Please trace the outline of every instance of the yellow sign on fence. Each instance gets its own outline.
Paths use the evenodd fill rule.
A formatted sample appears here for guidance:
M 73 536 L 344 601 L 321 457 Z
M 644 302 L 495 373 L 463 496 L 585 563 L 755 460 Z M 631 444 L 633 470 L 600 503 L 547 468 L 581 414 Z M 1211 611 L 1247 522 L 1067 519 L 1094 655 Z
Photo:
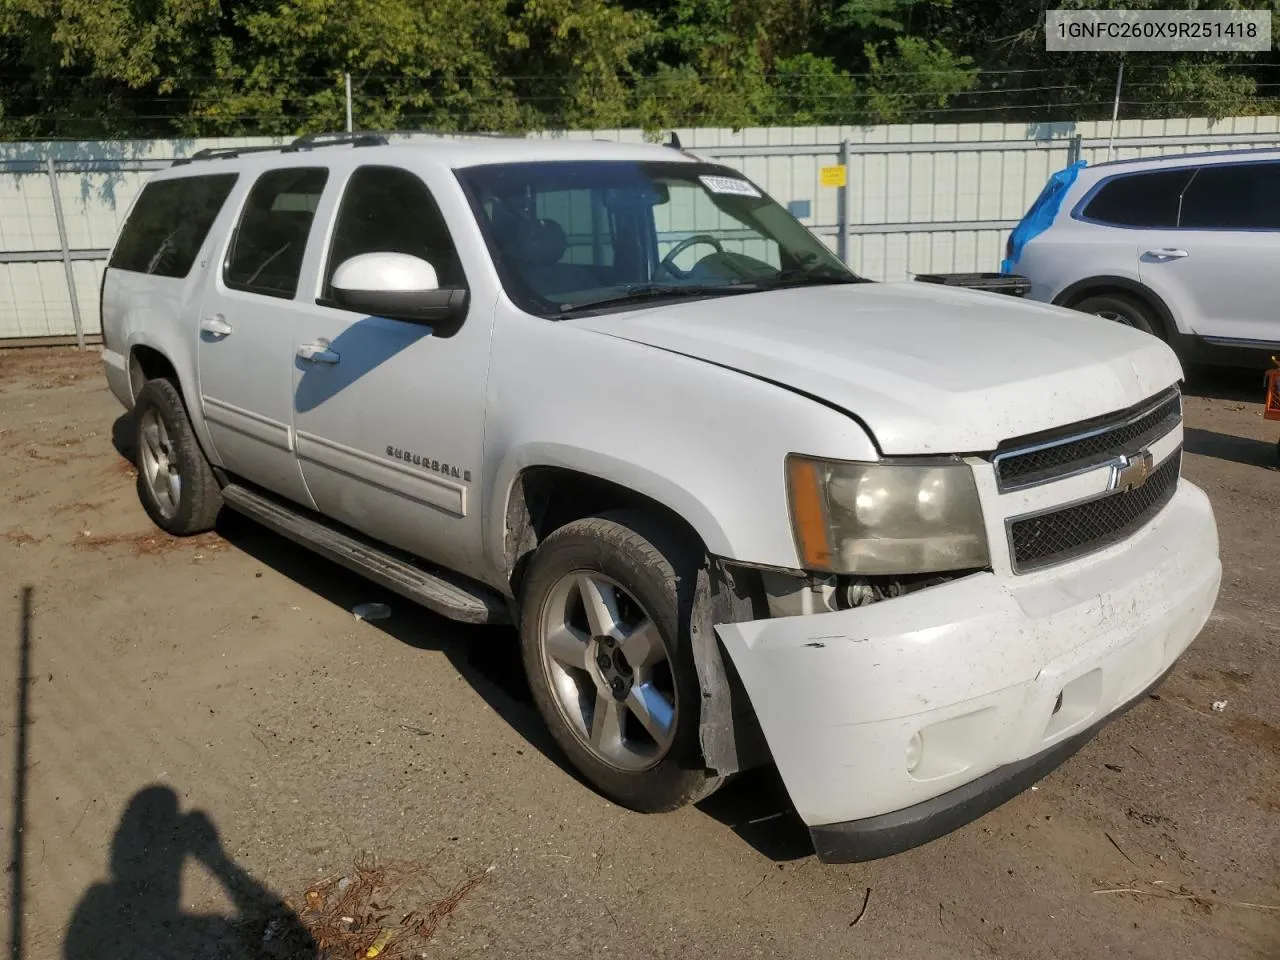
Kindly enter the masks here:
M 820 168 L 820 184 L 825 187 L 846 187 L 847 177 L 846 165 L 842 165 L 824 166 Z

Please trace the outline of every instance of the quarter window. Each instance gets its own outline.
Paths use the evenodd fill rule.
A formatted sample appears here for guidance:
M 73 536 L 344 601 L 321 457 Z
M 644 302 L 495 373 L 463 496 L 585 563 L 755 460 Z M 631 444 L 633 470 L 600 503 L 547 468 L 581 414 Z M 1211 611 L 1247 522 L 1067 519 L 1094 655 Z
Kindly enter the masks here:
M 1089 219 L 1109 225 L 1128 227 L 1169 228 L 1177 226 L 1180 198 L 1194 172 L 1191 168 L 1119 176 L 1104 183 L 1082 212 Z
M 1200 168 L 1183 195 L 1180 224 L 1182 228 L 1216 229 L 1280 229 L 1280 164 L 1275 163 L 1210 165 Z
M 224 280 L 228 287 L 276 297 L 291 298 L 295 295 L 314 214 L 328 177 L 328 170 L 320 168 L 293 168 L 268 171 L 257 180 L 249 193 L 224 271 Z
M 337 267 L 350 258 L 366 253 L 383 252 L 408 254 L 430 263 L 436 272 L 441 289 L 457 289 L 465 286 L 465 280 L 455 248 L 444 219 L 427 187 L 416 175 L 397 167 L 365 166 L 356 170 L 350 178 L 340 206 L 325 274 L 322 299 L 331 300 L 331 279 Z
M 165 277 L 180 278 L 188 274 L 212 225 L 237 179 L 235 173 L 227 173 L 150 182 L 143 190 L 124 225 L 107 267 Z

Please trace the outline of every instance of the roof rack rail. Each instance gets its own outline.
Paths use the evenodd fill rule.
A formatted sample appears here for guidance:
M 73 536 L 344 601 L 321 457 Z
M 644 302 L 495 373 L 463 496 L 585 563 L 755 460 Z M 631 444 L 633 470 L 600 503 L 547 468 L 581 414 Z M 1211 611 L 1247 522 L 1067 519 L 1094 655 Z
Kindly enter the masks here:
M 188 157 L 175 159 L 171 166 L 183 165 L 196 161 L 218 159 L 230 159 L 245 154 L 272 152 L 289 153 L 321 147 L 342 145 L 363 146 L 383 145 L 388 143 L 387 135 L 373 132 L 327 132 L 303 135 L 286 144 L 228 147 L 204 148 Z
M 249 146 L 204 148 L 188 157 L 177 158 L 172 162 L 173 166 L 189 164 L 194 161 L 214 159 L 230 159 L 244 154 L 279 151 L 284 151 L 289 149 L 288 145 L 266 145 L 262 146 Z
M 384 145 L 388 143 L 387 135 L 375 132 L 324 132 L 304 135 L 297 138 L 289 145 L 292 150 L 310 149 L 315 147 L 344 145 L 365 146 Z
M 425 136 L 459 139 L 527 139 L 523 133 L 516 133 L 485 131 L 467 131 L 432 129 L 420 129 L 418 130 L 401 130 L 387 132 L 388 136 L 402 137 Z

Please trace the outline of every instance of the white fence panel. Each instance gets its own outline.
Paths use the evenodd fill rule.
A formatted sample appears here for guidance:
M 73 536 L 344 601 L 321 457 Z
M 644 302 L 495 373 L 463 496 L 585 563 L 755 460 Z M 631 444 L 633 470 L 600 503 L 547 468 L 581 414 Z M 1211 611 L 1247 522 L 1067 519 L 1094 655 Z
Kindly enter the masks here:
M 1247 147 L 1280 146 L 1280 117 L 1242 117 L 1225 119 L 1137 120 L 1074 123 L 893 125 L 875 127 L 703 128 L 676 130 L 685 148 L 716 159 L 749 175 L 838 252 L 842 232 L 846 235 L 845 256 L 856 271 L 875 280 L 902 280 L 921 273 L 997 270 L 1008 231 L 1031 203 L 1051 173 L 1068 164 L 1076 137 L 1080 157 L 1093 164 L 1108 159 Z M 68 336 L 77 333 L 64 258 L 69 259 L 83 332 L 89 338 L 99 332 L 98 293 L 104 258 L 133 199 L 154 170 L 205 147 L 261 145 L 280 141 L 267 138 L 223 138 L 198 140 L 22 143 L 0 144 L 0 339 Z M 536 137 L 641 142 L 645 132 L 631 129 L 538 133 Z M 821 168 L 844 163 L 848 178 L 845 190 L 821 185 Z M 51 187 L 56 181 L 67 243 L 60 236 Z M 664 240 L 679 239 L 681 227 L 672 223 Z M 51 180 L 46 165 L 52 158 L 57 173 Z

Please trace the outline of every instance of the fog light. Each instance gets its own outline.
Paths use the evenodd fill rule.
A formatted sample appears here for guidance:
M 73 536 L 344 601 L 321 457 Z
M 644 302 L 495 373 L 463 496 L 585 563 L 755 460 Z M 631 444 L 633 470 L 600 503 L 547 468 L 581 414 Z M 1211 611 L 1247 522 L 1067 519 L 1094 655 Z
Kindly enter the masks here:
M 911 738 L 907 746 L 906 753 L 906 766 L 908 773 L 914 773 L 920 762 L 922 754 L 922 738 L 917 731 Z

